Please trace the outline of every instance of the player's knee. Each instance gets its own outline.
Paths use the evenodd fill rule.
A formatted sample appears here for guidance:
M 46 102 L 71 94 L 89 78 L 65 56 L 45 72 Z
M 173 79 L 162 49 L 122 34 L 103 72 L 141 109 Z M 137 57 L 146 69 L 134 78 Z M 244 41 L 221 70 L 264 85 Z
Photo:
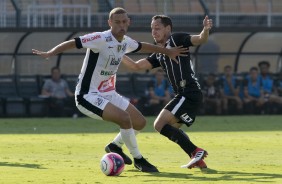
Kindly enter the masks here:
M 132 128 L 132 125 L 130 117 L 128 113 L 126 112 L 122 113 L 119 117 L 119 120 L 118 121 L 121 128 L 126 129 Z
M 164 124 L 158 121 L 157 121 L 155 122 L 154 123 L 154 129 L 159 132 L 161 132 L 162 128 L 163 128 Z
M 143 117 L 139 117 L 137 121 L 135 119 L 135 122 L 133 124 L 134 129 L 137 130 L 142 130 L 146 125 L 146 119 L 142 116 Z M 133 119 L 132 121 L 134 121 Z

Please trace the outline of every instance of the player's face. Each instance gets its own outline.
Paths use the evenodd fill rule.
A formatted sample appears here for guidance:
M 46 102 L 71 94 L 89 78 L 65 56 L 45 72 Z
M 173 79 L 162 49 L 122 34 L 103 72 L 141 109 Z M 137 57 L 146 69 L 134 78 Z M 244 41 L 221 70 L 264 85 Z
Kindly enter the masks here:
M 111 18 L 108 21 L 110 28 L 111 26 L 111 31 L 113 35 L 118 41 L 122 41 L 123 37 L 127 32 L 128 28 L 130 24 L 130 20 L 127 15 L 126 13 L 122 14 L 113 14 Z
M 155 19 L 157 20 L 152 20 L 151 24 L 152 36 L 154 39 L 156 43 L 165 44 L 170 34 L 170 26 L 166 26 L 166 27 L 161 23 L 161 19 Z
M 224 72 L 226 76 L 231 76 L 233 74 L 232 69 L 233 68 L 228 67 L 224 69 Z
M 255 81 L 257 80 L 258 72 L 257 70 L 251 70 L 250 73 L 251 78 L 254 82 Z
M 269 70 L 269 67 L 266 65 L 261 65 L 260 70 L 262 74 L 267 74 Z
M 52 71 L 52 79 L 55 81 L 59 81 L 61 77 L 60 71 L 56 69 Z

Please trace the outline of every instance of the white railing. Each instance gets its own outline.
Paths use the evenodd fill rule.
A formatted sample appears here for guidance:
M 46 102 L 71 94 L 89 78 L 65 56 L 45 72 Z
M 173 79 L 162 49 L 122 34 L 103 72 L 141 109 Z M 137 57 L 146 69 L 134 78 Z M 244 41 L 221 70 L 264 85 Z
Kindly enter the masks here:
M 27 27 L 78 27 L 76 26 L 83 27 L 90 27 L 91 25 L 91 10 L 90 6 L 86 5 L 65 5 L 61 4 L 53 5 L 40 5 L 32 4 L 28 6 L 27 11 Z

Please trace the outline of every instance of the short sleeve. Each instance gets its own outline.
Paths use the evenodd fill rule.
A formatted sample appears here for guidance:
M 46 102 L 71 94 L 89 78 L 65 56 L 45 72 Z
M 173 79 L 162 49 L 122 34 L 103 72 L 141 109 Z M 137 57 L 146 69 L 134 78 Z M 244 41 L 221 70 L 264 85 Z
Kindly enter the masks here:
M 52 86 L 51 81 L 52 80 L 48 79 L 44 82 L 42 89 L 43 89 L 50 92 L 52 87 L 50 86 Z
M 62 80 L 64 84 L 65 89 L 69 89 L 69 86 L 66 80 Z
M 153 54 L 149 56 L 146 58 L 150 63 L 152 66 L 152 68 L 156 68 L 161 66 L 158 59 L 157 60 L 157 55 L 158 54 L 154 53 Z
M 87 34 L 83 36 L 81 36 L 74 38 L 75 40 L 76 46 L 78 49 L 83 48 L 98 49 L 105 43 L 103 39 L 102 34 L 101 32 L 97 32 L 93 33 Z
M 137 52 L 141 49 L 142 45 L 141 43 L 136 41 L 137 40 L 134 40 L 131 38 L 127 36 L 125 37 L 127 45 L 126 49 L 126 53 L 132 53 Z
M 191 40 L 191 35 L 187 33 L 173 33 L 172 36 L 173 41 L 170 43 L 176 43 L 176 46 L 181 46 L 181 45 L 185 47 L 189 47 L 194 45 L 192 43 Z

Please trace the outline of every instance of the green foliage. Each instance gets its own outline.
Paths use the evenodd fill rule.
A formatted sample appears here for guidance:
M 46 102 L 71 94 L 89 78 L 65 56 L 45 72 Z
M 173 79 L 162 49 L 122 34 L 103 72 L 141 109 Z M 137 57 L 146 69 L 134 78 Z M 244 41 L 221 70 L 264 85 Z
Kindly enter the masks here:
M 99 162 L 104 153 L 104 146 L 113 139 L 119 128 L 115 125 L 108 122 L 99 121 L 88 118 L 68 119 L 0 119 L 0 183 L 6 184 L 25 183 L 56 183 L 77 184 L 94 183 L 98 184 L 135 183 L 160 183 L 165 184 L 178 183 L 230 183 L 234 184 L 241 183 L 282 183 L 282 164 L 281 155 L 282 149 L 281 145 L 282 135 L 282 116 L 236 116 L 216 117 L 207 116 L 199 117 L 191 128 L 183 127 L 195 144 L 206 149 L 209 153 L 206 162 L 209 169 L 202 171 L 198 169 L 183 169 L 179 166 L 187 163 L 189 159 L 178 146 L 156 132 L 153 128 L 154 117 L 149 117 L 147 126 L 143 132 L 138 135 L 138 143 L 142 154 L 158 167 L 161 172 L 156 174 L 142 173 L 138 171 L 132 166 L 126 165 L 124 172 L 118 177 L 107 177 L 100 171 Z M 124 152 L 128 153 L 125 147 Z

